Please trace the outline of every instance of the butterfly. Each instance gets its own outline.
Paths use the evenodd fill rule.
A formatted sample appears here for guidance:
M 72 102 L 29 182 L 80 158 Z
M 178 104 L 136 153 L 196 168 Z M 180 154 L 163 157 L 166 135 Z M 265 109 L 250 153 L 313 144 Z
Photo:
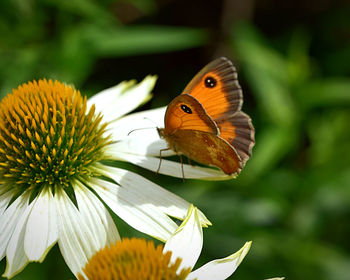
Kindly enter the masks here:
M 164 120 L 165 128 L 158 128 L 159 135 L 166 140 L 168 147 L 180 155 L 184 155 L 189 158 L 203 164 L 219 167 L 225 174 L 238 174 L 240 172 L 251 155 L 252 148 L 255 144 L 254 135 L 255 131 L 249 116 L 241 111 L 243 100 L 242 91 L 237 79 L 237 72 L 231 61 L 226 58 L 222 57 L 211 62 L 202 69 L 191 81 L 180 95 L 173 99 L 167 108 Z

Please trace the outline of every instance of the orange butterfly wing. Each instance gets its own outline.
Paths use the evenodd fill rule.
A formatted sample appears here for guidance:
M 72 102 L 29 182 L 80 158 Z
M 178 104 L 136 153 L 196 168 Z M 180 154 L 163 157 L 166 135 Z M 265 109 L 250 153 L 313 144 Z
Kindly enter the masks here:
M 238 111 L 228 118 L 218 121 L 217 125 L 220 131 L 220 137 L 226 140 L 236 151 L 240 157 L 241 161 L 242 168 L 250 157 L 252 149 L 255 143 L 254 134 L 254 128 L 251 122 L 250 117 L 241 111 Z
M 236 69 L 228 59 L 224 58 L 219 58 L 210 63 L 197 74 L 188 85 L 180 96 L 176 97 L 168 106 L 165 117 L 165 129 L 159 129 L 159 134 L 166 139 L 171 149 L 178 153 L 182 153 L 192 159 L 202 163 L 216 166 L 222 169 L 225 173 L 230 174 L 240 171 L 250 156 L 252 148 L 254 144 L 254 130 L 250 118 L 244 113 L 240 111 L 243 103 L 242 91 L 238 83 Z
M 170 135 L 179 130 L 197 130 L 211 133 L 216 135 L 218 134 L 218 130 L 217 126 L 213 120 L 207 115 L 203 107 L 196 99 L 189 95 L 185 94 L 181 94 L 181 95 L 177 97 L 168 105 L 165 116 L 165 130 L 165 134 Z
M 241 165 L 239 157 L 236 152 L 232 147 L 227 141 L 211 133 L 195 130 L 178 130 L 173 137 L 175 137 L 182 140 L 176 142 L 176 149 L 188 157 L 194 160 L 203 164 L 210 165 L 218 167 L 227 174 L 232 174 L 241 171 Z
M 226 58 L 222 57 L 213 61 L 204 67 L 191 81 L 184 90 L 182 94 L 189 94 L 197 99 L 199 102 L 205 109 L 207 114 L 215 121 L 230 116 L 235 112 L 241 110 L 243 100 L 242 91 L 237 79 L 237 72 L 231 61 Z
M 222 57 L 213 61 L 206 66 L 192 79 L 183 92 L 183 94 L 189 94 L 198 100 L 212 120 L 215 122 L 219 129 L 219 136 L 227 141 L 237 152 L 241 159 L 243 167 L 251 155 L 251 150 L 255 143 L 254 136 L 254 129 L 250 117 L 241 111 L 243 100 L 242 91 L 237 78 L 237 72 L 231 61 L 226 58 Z

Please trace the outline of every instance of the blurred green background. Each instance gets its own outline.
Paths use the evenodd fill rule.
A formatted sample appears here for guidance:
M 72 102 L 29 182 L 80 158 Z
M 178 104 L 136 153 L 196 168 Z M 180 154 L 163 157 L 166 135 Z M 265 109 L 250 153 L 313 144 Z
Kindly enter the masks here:
M 143 106 L 142 110 L 167 105 L 204 65 L 218 56 L 227 56 L 236 64 L 245 99 L 243 110 L 251 116 L 256 129 L 256 143 L 253 154 L 238 179 L 221 182 L 207 182 L 169 178 L 129 166 L 154 181 L 197 205 L 214 224 L 204 232 L 205 244 L 199 264 L 228 255 L 240 248 L 248 239 L 253 241 L 252 249 L 237 271 L 230 279 L 261 279 L 277 276 L 285 276 L 289 279 L 349 279 L 350 271 L 350 128 L 350 1 L 312 0 L 283 1 L 273 0 L 256 1 L 222 0 L 218 1 L 158 0 L 2 0 L 0 4 L 0 91 L 1 97 L 23 82 L 44 77 L 72 83 L 84 93 L 90 95 L 126 79 L 141 79 L 148 74 L 155 74 L 159 76 L 152 101 Z M 15 279 L 73 279 L 56 245 L 50 252 L 43 264 L 30 264 Z M 122 236 L 143 236 L 132 230 L 122 221 L 116 218 Z M 0 273 L 5 270 L 5 259 L 0 262 Z

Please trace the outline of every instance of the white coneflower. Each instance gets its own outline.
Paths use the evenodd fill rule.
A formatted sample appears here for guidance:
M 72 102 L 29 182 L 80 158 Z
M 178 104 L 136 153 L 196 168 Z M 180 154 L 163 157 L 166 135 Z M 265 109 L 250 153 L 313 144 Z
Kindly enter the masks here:
M 0 260 L 6 256 L 7 264 L 4 276 L 10 278 L 19 272 L 31 261 L 42 262 L 51 247 L 57 242 L 64 258 L 71 271 L 76 275 L 82 266 L 96 251 L 120 239 L 117 229 L 103 202 L 116 214 L 136 229 L 163 241 L 167 240 L 178 226 L 169 216 L 184 220 L 190 204 L 182 199 L 148 180 L 130 171 L 106 165 L 106 160 L 112 159 L 127 160 L 146 167 L 150 164 L 147 149 L 153 153 L 163 145 L 159 140 L 150 145 L 148 139 L 142 144 L 137 133 L 128 134 L 133 128 L 143 128 L 142 123 L 133 123 L 133 116 L 123 119 L 123 115 L 131 111 L 148 99 L 156 78 L 150 76 L 138 85 L 134 81 L 124 82 L 95 96 L 89 101 L 71 86 L 55 81 L 41 80 L 27 83 L 20 86 L 0 102 Z M 180 164 L 163 161 L 160 172 L 172 175 L 182 174 Z M 214 171 L 210 169 L 185 167 L 191 177 L 210 177 Z M 203 226 L 210 223 L 201 213 L 201 222 Z M 135 143 L 144 146 L 135 148 Z M 136 119 L 140 118 L 140 114 L 136 114 Z M 147 112 L 146 116 L 154 114 Z
M 203 243 L 203 237 L 199 212 L 196 208 L 191 207 L 186 218 L 177 230 L 166 243 L 163 249 L 163 245 L 154 246 L 153 242 L 140 239 L 124 239 L 100 251 L 90 259 L 79 275 L 79 279 L 100 280 L 116 279 L 125 280 L 146 280 L 150 279 L 159 280 L 215 280 L 223 280 L 231 276 L 240 264 L 250 249 L 251 242 L 247 242 L 239 251 L 225 258 L 212 261 L 193 271 L 192 270 L 200 255 Z

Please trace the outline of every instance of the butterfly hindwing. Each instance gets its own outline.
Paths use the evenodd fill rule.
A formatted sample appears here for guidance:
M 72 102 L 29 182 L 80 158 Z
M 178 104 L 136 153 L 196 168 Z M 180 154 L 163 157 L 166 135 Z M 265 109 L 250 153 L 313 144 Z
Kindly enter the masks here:
M 219 129 L 220 137 L 226 140 L 237 152 L 241 159 L 243 166 L 251 155 L 252 148 L 255 142 L 254 129 L 249 116 L 241 111 L 234 113 L 231 117 L 220 121 L 216 123 Z
M 178 130 L 173 137 L 178 138 L 182 140 L 175 143 L 173 149 L 178 152 L 198 162 L 208 165 L 216 166 L 223 170 L 227 174 L 232 174 L 240 171 L 241 168 L 240 159 L 234 148 L 223 139 L 212 134 L 207 132 L 187 130 Z

